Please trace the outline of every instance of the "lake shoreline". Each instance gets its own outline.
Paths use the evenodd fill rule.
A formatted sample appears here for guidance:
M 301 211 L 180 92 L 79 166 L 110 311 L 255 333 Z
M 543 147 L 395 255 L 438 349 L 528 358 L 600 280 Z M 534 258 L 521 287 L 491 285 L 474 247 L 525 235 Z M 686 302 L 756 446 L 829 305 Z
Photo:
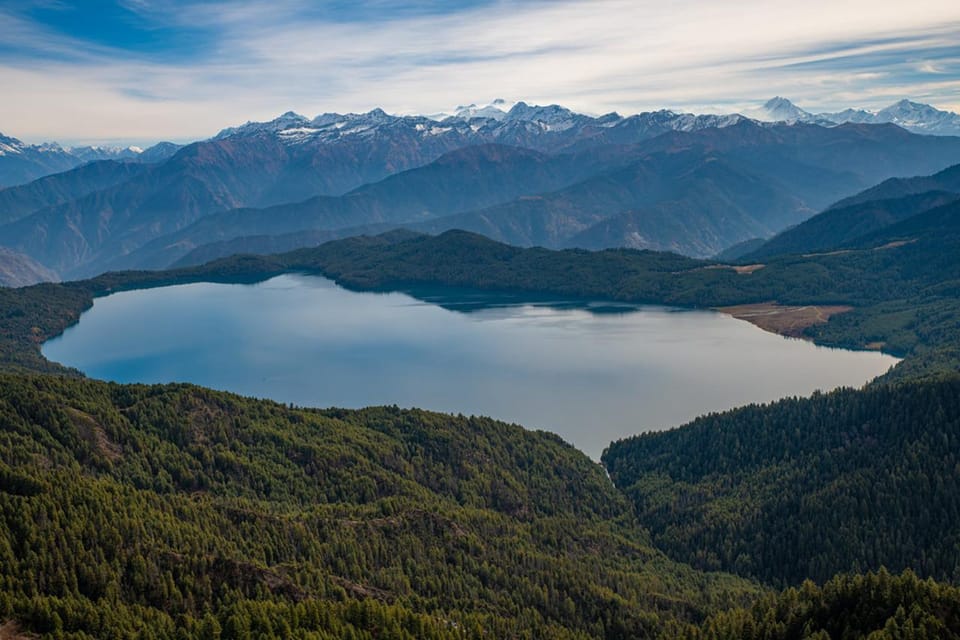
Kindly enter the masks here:
M 200 283 L 125 291 L 99 298 L 78 324 L 44 346 L 42 354 L 97 379 L 146 384 L 181 382 L 303 406 L 357 407 L 391 405 L 486 416 L 556 433 L 597 460 L 601 449 L 615 439 L 676 426 L 708 413 L 841 387 L 864 385 L 897 363 L 892 357 L 843 349 L 821 349 L 806 341 L 786 340 L 720 312 L 552 295 L 536 297 L 465 289 L 372 293 L 347 289 L 326 278 L 296 272 L 254 284 Z
M 854 307 L 847 305 L 814 305 L 798 306 L 780 305 L 775 302 L 749 304 L 720 307 L 714 307 L 715 310 L 748 322 L 766 331 L 787 337 L 814 340 L 804 332 L 810 327 L 828 322 L 832 316 L 853 311 Z

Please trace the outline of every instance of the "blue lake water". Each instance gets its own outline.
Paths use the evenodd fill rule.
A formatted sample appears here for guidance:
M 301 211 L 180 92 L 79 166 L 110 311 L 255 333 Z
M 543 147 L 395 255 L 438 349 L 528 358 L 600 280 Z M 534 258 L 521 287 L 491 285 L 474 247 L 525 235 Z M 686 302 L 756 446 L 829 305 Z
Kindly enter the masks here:
M 76 325 L 42 347 L 47 358 L 79 369 L 92 377 L 122 382 L 186 382 L 299 405 L 354 407 L 388 404 L 467 414 L 480 414 L 555 432 L 596 459 L 611 440 L 646 431 L 674 427 L 706 412 L 842 386 L 860 386 L 898 362 L 884 353 L 830 349 L 768 333 L 742 321 L 715 312 L 551 300 L 524 303 L 464 293 L 462 299 L 448 293 L 432 304 L 401 293 L 350 293 L 325 278 L 286 274 L 256 285 L 201 283 L 119 293 L 97 299 Z

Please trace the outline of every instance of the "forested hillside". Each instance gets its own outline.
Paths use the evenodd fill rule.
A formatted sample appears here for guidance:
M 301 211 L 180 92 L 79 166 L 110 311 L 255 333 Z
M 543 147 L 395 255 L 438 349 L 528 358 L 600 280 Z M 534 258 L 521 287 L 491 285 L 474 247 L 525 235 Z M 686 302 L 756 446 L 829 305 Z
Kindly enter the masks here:
M 887 567 L 956 582 L 960 540 L 960 441 L 956 437 L 960 381 L 939 377 L 960 364 L 956 204 L 883 230 L 902 239 L 889 248 L 866 247 L 831 255 L 777 258 L 749 271 L 655 252 L 518 249 L 459 231 L 432 237 L 398 233 L 346 240 L 275 256 L 237 256 L 187 270 L 110 273 L 88 281 L 0 290 L 2 368 L 20 373 L 0 377 L 0 499 L 2 518 L 0 616 L 28 631 L 80 637 L 247 637 L 354 637 L 519 638 L 740 637 L 744 629 L 766 629 L 767 637 L 862 637 L 911 625 L 948 638 L 954 590 L 905 577 L 897 598 L 872 598 L 874 577 L 838 578 L 820 590 L 786 591 L 779 600 L 756 598 L 765 589 L 751 578 L 776 586 Z M 288 270 L 321 273 L 357 288 L 441 291 L 446 286 L 707 306 L 775 300 L 789 305 L 850 304 L 856 308 L 807 331 L 827 343 L 859 345 L 885 340 L 906 356 L 899 378 L 923 376 L 925 381 L 844 391 L 708 417 L 673 432 L 614 444 L 604 458 L 621 494 L 587 458 L 551 436 L 482 419 L 383 408 L 360 411 L 304 411 L 192 387 L 117 385 L 83 379 L 42 357 L 38 345 L 76 321 L 96 296 L 123 289 L 203 280 L 253 282 Z M 702 571 L 704 567 L 739 572 L 743 578 Z M 76 376 L 36 377 L 36 370 Z
M 660 631 L 666 623 L 696 622 L 707 613 L 758 593 L 756 587 L 735 578 L 703 574 L 668 559 L 652 547 L 627 502 L 607 481 L 601 468 L 554 436 L 480 418 L 455 417 L 386 407 L 355 411 L 299 410 L 184 385 L 150 387 L 48 377 L 4 376 L 0 378 L 0 583 L 0 617 L 11 616 L 32 631 L 84 633 L 94 637 L 124 637 L 149 629 L 146 637 L 173 637 L 174 626 L 211 638 L 213 628 L 231 629 L 224 637 L 244 637 L 243 628 L 282 636 L 324 631 L 336 638 L 348 624 L 377 637 L 497 637 L 642 637 Z
M 876 244 L 835 253 L 778 257 L 746 269 L 664 253 L 621 249 L 605 251 L 525 249 L 502 244 L 472 233 L 452 231 L 434 237 L 399 231 L 372 237 L 357 237 L 272 256 L 235 256 L 195 267 L 167 271 L 109 273 L 90 280 L 0 292 L 6 310 L 0 326 L 0 362 L 5 369 L 51 370 L 51 365 L 39 355 L 39 344 L 71 325 L 96 296 L 118 290 L 196 281 L 258 281 L 283 272 L 298 271 L 323 274 L 350 288 L 381 290 L 407 290 L 417 296 L 418 287 L 458 287 L 561 295 L 702 308 L 776 302 L 774 309 L 785 312 L 820 305 L 849 305 L 854 309 L 834 317 L 830 322 L 806 327 L 801 333 L 824 344 L 856 348 L 880 348 L 909 358 L 896 374 L 925 375 L 960 369 L 960 340 L 955 329 L 960 318 L 960 259 L 960 204 L 954 202 L 882 231 L 893 235 L 871 237 Z
M 807 578 L 820 582 L 839 572 L 863 571 L 883 566 L 895 571 L 910 568 L 922 576 L 955 582 L 960 580 L 960 379 L 952 378 L 939 382 L 873 386 L 861 391 L 845 390 L 704 417 L 681 429 L 636 437 L 613 443 L 602 458 L 614 481 L 636 503 L 641 520 L 651 529 L 656 544 L 674 557 L 699 567 L 732 571 L 778 585 L 797 584 Z
M 791 588 L 776 596 L 765 597 L 749 609 L 721 613 L 706 623 L 700 630 L 688 637 L 698 640 L 753 639 L 760 638 L 772 640 L 825 640 L 837 638 L 852 640 L 893 640 L 954 639 L 960 637 L 960 590 L 952 586 L 921 580 L 908 571 L 897 577 L 883 570 L 863 576 L 837 576 L 819 587 L 808 581 L 798 588 Z

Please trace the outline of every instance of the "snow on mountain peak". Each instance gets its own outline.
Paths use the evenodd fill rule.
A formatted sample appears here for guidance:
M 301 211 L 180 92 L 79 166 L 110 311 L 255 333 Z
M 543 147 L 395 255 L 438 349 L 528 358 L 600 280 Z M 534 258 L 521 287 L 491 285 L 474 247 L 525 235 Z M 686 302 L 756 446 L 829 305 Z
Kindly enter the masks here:
M 567 132 L 592 136 L 602 129 L 646 132 L 687 131 L 732 126 L 747 121 L 767 121 L 795 124 L 802 123 L 829 126 L 850 122 L 867 124 L 892 123 L 918 133 L 960 136 L 960 116 L 919 103 L 902 100 L 878 112 L 850 109 L 834 113 L 812 113 L 801 108 L 786 98 L 777 95 L 756 110 L 756 120 L 739 114 L 701 115 L 663 110 L 647 112 L 625 118 L 614 112 L 596 118 L 578 113 L 556 104 L 542 106 L 519 102 L 511 104 L 500 98 L 486 104 L 474 103 L 458 106 L 454 114 L 438 114 L 430 116 L 392 115 L 379 108 L 363 113 L 324 113 L 310 120 L 290 110 L 269 122 L 251 122 L 221 131 L 214 139 L 232 136 L 273 135 L 286 144 L 321 143 L 353 138 L 383 135 L 386 130 L 406 131 L 415 136 L 439 136 L 454 135 L 483 142 L 522 144 L 532 135 Z
M 506 114 L 505 120 L 513 122 L 527 122 L 536 124 L 547 131 L 563 131 L 574 127 L 581 121 L 589 118 L 556 104 L 544 106 L 530 105 L 522 101 L 515 104 Z
M 0 156 L 11 154 L 20 154 L 24 148 L 24 144 L 18 139 L 11 137 L 5 136 L 0 132 Z
M 801 122 L 813 119 L 813 115 L 797 106 L 789 100 L 780 96 L 776 96 L 766 102 L 763 106 L 763 110 L 769 120 L 777 122 L 781 121 L 790 122 Z
M 930 105 L 903 99 L 877 112 L 849 108 L 839 112 L 814 114 L 799 108 L 790 101 L 778 96 L 766 102 L 761 109 L 761 119 L 775 121 L 798 122 L 811 122 L 827 126 L 848 123 L 876 124 L 891 123 L 916 133 L 940 135 L 960 135 L 960 115 L 951 112 L 939 110 Z
M 903 99 L 883 109 L 876 114 L 876 121 L 892 123 L 914 132 L 938 135 L 960 135 L 960 115 L 947 111 L 942 111 L 930 105 Z
M 249 121 L 243 125 L 224 129 L 215 136 L 214 139 L 221 139 L 235 135 L 250 136 L 258 135 L 266 133 L 278 133 L 284 130 L 307 125 L 310 123 L 309 119 L 292 111 L 287 111 L 273 120 L 265 122 L 257 122 Z
M 545 106 L 529 105 L 522 101 L 517 103 L 511 108 L 507 114 L 507 118 L 513 120 L 538 121 L 549 123 L 553 123 L 575 117 L 575 114 L 570 110 L 556 104 Z
M 452 117 L 460 118 L 468 120 L 478 118 L 486 118 L 498 121 L 504 120 L 507 116 L 507 112 L 500 108 L 507 104 L 504 100 L 499 98 L 487 105 L 479 106 L 475 104 L 457 107 Z

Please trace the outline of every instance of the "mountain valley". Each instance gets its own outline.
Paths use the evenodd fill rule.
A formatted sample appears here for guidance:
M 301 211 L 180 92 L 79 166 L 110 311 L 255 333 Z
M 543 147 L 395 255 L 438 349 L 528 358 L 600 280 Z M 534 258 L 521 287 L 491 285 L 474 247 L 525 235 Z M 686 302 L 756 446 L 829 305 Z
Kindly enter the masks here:
M 311 120 L 289 112 L 267 123 L 249 123 L 185 147 L 161 162 L 98 161 L 0 192 L 0 242 L 64 278 L 85 277 L 110 269 L 169 267 L 196 250 L 199 257 L 221 257 L 235 245 L 254 252 L 276 247 L 287 249 L 361 232 L 375 233 L 398 227 L 431 234 L 458 227 L 521 246 L 654 249 L 705 258 L 750 238 L 766 238 L 802 222 L 824 208 L 888 178 L 934 173 L 960 161 L 958 138 L 916 135 L 890 124 L 766 124 L 740 117 L 723 118 L 655 112 L 624 118 L 615 114 L 594 119 L 557 106 L 532 107 L 520 102 L 508 111 L 465 112 L 439 121 L 423 117 L 391 116 L 378 109 L 365 114 L 325 114 Z
M 63 638 L 389 638 L 728 639 L 730 638 L 960 638 L 960 455 L 958 391 L 960 347 L 960 137 L 915 133 L 890 122 L 790 117 L 773 124 L 738 116 L 697 116 L 668 112 L 590 117 L 556 106 L 499 103 L 432 118 L 371 113 L 281 118 L 225 129 L 212 138 L 150 156 L 97 158 L 0 190 L 0 425 L 0 636 Z M 644 433 L 652 407 L 627 416 L 637 427 L 605 448 L 599 464 L 555 434 L 482 417 L 395 406 L 320 409 L 185 384 L 100 381 L 46 357 L 43 344 L 86 323 L 83 314 L 113 294 L 176 286 L 225 313 L 213 326 L 189 306 L 168 305 L 200 342 L 250 346 L 258 359 L 278 355 L 257 345 L 250 332 L 288 332 L 301 359 L 324 358 L 295 337 L 316 330 L 364 367 L 389 368 L 385 350 L 402 325 L 471 352 L 472 361 L 442 347 L 428 357 L 455 366 L 499 356 L 541 371 L 558 394 L 557 345 L 529 358 L 529 336 L 478 344 L 449 330 L 368 304 L 369 326 L 330 302 L 302 317 L 272 308 L 277 326 L 253 310 L 250 329 L 236 322 L 210 283 L 238 286 L 319 276 L 355 292 L 404 293 L 403 305 L 472 324 L 500 323 L 521 331 L 524 313 L 568 329 L 572 319 L 593 326 L 651 304 L 679 325 L 686 310 L 783 314 L 779 323 L 739 313 L 759 327 L 834 348 L 884 352 L 896 366 L 866 385 L 718 411 L 656 433 Z M 592 383 L 620 393 L 625 387 L 585 356 L 583 430 L 605 434 L 602 412 L 589 410 Z M 401 354 L 403 384 L 425 383 L 415 345 Z M 622 340 L 651 340 L 616 323 L 604 347 L 629 357 Z M 364 350 L 348 344 L 331 317 L 365 335 Z M 499 382 L 530 394 L 523 376 L 501 367 Z M 320 296 L 313 279 L 291 295 Z M 102 359 L 119 335 L 91 348 Z M 243 365 L 253 377 L 267 375 L 267 366 Z M 182 335 L 170 352 L 191 347 Z M 695 394 L 690 380 L 673 391 Z

